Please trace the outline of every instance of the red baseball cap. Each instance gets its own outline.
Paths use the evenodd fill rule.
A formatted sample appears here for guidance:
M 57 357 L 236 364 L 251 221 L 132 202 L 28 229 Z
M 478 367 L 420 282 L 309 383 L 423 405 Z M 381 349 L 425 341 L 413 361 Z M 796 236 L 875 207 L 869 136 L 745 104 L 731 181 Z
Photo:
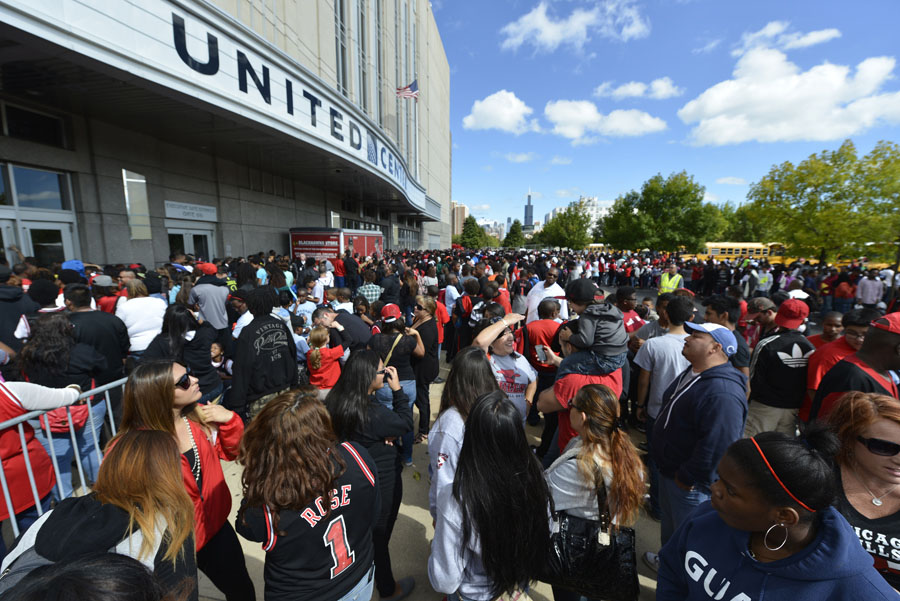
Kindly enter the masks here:
M 208 275 L 213 275 L 217 274 L 218 270 L 217 265 L 210 263 L 200 263 L 196 266 L 203 274 Z
M 787 299 L 780 306 L 774 320 L 777 326 L 789 329 L 796 329 L 805 321 L 809 314 L 809 308 L 806 303 L 798 299 Z
M 900 312 L 894 312 L 885 315 L 877 320 L 871 322 L 870 326 L 887 331 L 896 334 L 900 334 Z M 886 323 L 880 323 L 881 320 L 888 322 Z
M 394 304 L 387 304 L 382 308 L 381 315 L 382 318 L 385 323 L 391 323 L 402 317 L 402 313 L 398 305 Z

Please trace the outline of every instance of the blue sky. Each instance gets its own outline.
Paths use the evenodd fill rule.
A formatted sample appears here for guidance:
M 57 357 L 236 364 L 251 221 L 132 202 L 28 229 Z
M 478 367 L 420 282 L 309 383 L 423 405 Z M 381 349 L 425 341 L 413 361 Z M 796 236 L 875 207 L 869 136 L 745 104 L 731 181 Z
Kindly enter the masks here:
M 744 201 L 751 182 L 758 181 L 775 164 L 799 161 L 813 153 L 836 148 L 849 137 L 862 155 L 881 139 L 900 142 L 900 38 L 895 29 L 900 20 L 900 1 L 780 0 L 487 0 L 431 0 L 451 70 L 451 127 L 453 139 L 452 199 L 467 204 L 474 215 L 505 222 L 507 216 L 522 219 L 527 189 L 532 188 L 535 219 L 583 194 L 609 200 L 639 187 L 650 176 L 686 170 L 705 186 L 711 202 Z

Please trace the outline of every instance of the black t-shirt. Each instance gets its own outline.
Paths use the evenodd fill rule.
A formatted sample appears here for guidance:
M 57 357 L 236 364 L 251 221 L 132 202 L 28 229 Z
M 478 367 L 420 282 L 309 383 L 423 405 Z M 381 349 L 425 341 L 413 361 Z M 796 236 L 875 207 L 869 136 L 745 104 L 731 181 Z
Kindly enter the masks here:
M 141 358 L 142 361 L 160 359 L 177 361 L 182 362 L 191 369 L 192 374 L 198 378 L 201 392 L 205 394 L 214 390 L 221 381 L 216 368 L 212 366 L 211 357 L 211 346 L 219 334 L 208 322 L 204 322 L 196 331 L 191 340 L 184 343 L 180 357 L 175 357 L 170 350 L 167 336 L 159 333 L 148 346 Z
M 857 511 L 850 503 L 845 494 L 841 478 L 840 469 L 835 469 L 838 487 L 838 492 L 836 508 L 849 523 L 855 532 L 863 548 L 873 556 L 875 569 L 883 576 L 889 585 L 896 589 L 900 589 L 900 570 L 896 567 L 900 562 L 900 519 L 900 515 L 894 514 L 874 519 L 867 518 Z
M 736 331 L 732 331 L 735 337 L 737 344 L 737 349 L 734 355 L 733 355 L 728 359 L 735 368 L 749 368 L 751 359 L 751 350 L 743 335 Z
M 847 357 L 836 364 L 824 375 L 817 389 L 808 417 L 810 421 L 824 418 L 831 410 L 837 400 L 849 391 L 883 394 L 897 398 L 897 387 L 883 378 L 860 361 L 855 354 Z
M 281 510 L 277 528 L 272 528 L 271 514 L 266 508 L 242 506 L 242 512 L 237 521 L 237 531 L 247 539 L 262 542 L 266 556 L 264 572 L 266 601 L 335 601 L 348 593 L 367 573 L 373 565 L 372 529 L 379 514 L 380 498 L 375 463 L 364 447 L 357 443 L 344 442 L 337 447 L 347 470 L 335 480 L 331 499 L 319 497 L 300 511 Z
M 363 322 L 361 318 L 342 309 L 337 312 L 336 321 L 345 328 L 346 336 L 346 340 L 342 340 L 337 334 L 336 330 L 330 331 L 330 346 L 345 345 L 352 351 L 365 348 L 372 336 L 371 328 Z
M 69 318 L 74 327 L 73 331 L 76 342 L 84 343 L 92 347 L 105 357 L 107 364 L 107 369 L 97 377 L 97 384 L 102 385 L 124 377 L 123 360 L 127 355 L 130 347 L 130 341 L 127 328 L 121 319 L 112 314 L 101 311 L 70 312 Z
M 62 388 L 72 384 L 78 384 L 84 392 L 96 386 L 95 378 L 107 369 L 106 359 L 92 347 L 82 343 L 76 343 L 70 350 L 68 365 L 61 372 L 55 373 L 42 367 L 29 367 L 24 370 L 29 382 L 52 388 Z M 92 402 L 96 403 L 104 399 L 103 395 L 95 395 Z
M 425 351 L 424 357 L 419 358 L 413 357 L 411 361 L 417 380 L 430 383 L 437 377 L 439 370 L 439 361 L 437 353 L 437 340 L 438 336 L 436 319 L 433 318 L 420 325 L 417 329 L 422 340 Z
M 411 355 L 417 344 L 414 336 L 402 335 L 401 339 L 394 348 L 389 361 L 386 365 L 396 367 L 400 381 L 415 380 L 415 375 L 411 365 Z M 397 335 L 393 333 L 380 333 L 371 337 L 368 344 L 369 348 L 375 350 L 383 362 L 389 353 Z

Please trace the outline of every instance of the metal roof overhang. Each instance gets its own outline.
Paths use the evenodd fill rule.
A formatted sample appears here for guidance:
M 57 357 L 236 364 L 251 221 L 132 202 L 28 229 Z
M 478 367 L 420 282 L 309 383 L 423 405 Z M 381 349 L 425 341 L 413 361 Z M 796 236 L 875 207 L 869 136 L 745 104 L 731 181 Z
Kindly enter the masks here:
M 342 198 L 413 216 L 422 221 L 440 221 L 440 206 L 431 199 L 422 210 L 410 203 L 401 191 L 386 179 L 320 146 L 299 140 L 290 134 L 107 65 L 0 22 L 0 92 L 11 101 L 18 97 L 25 103 L 41 105 L 99 120 L 149 135 L 172 144 L 216 156 L 326 190 Z

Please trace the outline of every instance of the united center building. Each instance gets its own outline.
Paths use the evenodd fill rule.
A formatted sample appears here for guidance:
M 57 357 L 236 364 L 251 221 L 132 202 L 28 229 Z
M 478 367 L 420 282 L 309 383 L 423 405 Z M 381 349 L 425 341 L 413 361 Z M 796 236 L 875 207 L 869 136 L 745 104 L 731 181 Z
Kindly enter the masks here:
M 0 0 L 0 231 L 4 250 L 14 244 L 44 264 L 74 258 L 100 263 L 134 261 L 157 265 L 179 250 L 206 258 L 243 255 L 262 250 L 287 251 L 290 227 L 319 226 L 382 231 L 386 248 L 445 248 L 450 246 L 450 185 L 449 66 L 428 0 Z M 395 91 L 416 81 L 419 99 L 398 97 Z

